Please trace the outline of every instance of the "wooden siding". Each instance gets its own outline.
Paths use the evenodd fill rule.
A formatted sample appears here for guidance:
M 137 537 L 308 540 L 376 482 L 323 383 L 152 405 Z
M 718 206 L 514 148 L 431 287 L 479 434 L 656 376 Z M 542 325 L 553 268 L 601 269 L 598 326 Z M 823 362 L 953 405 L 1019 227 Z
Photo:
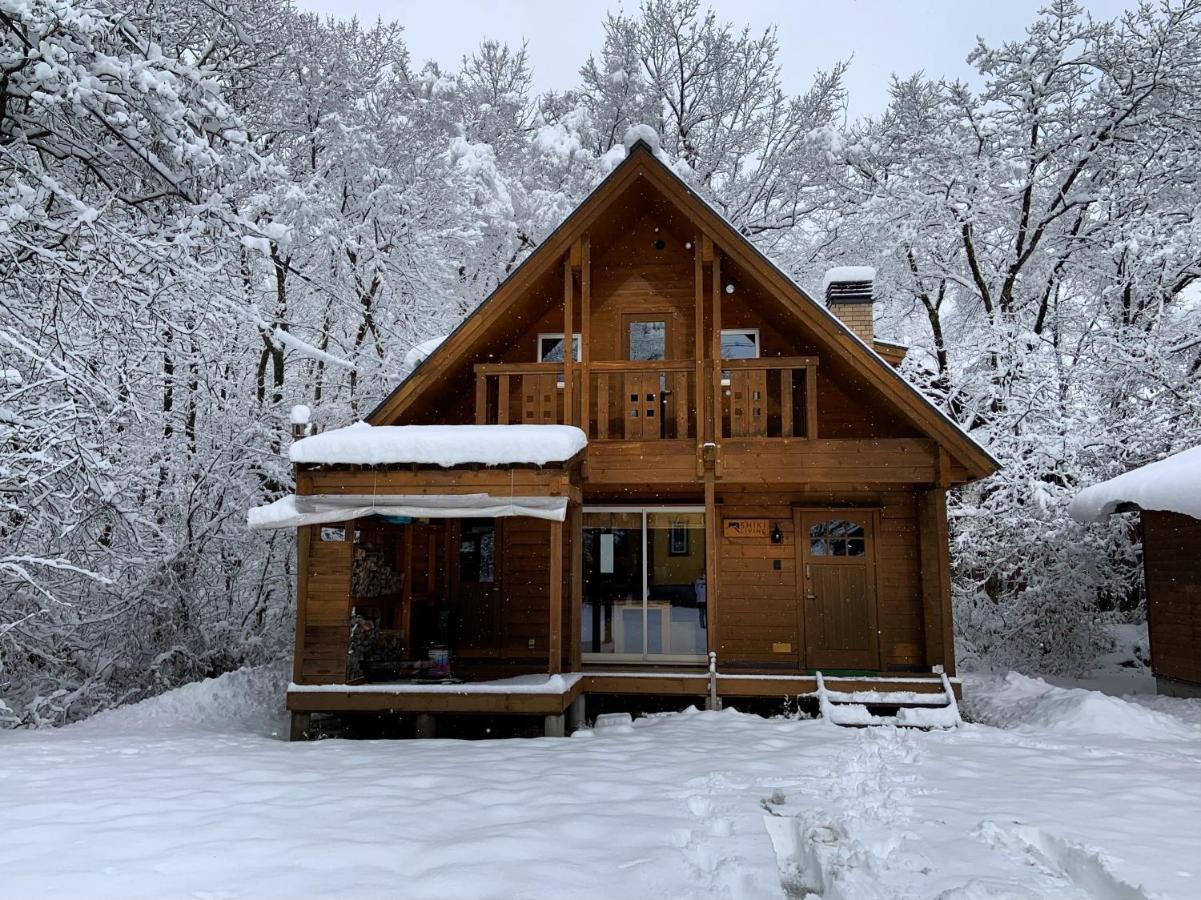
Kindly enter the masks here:
M 767 518 L 783 535 L 782 543 L 725 537 L 718 524 L 717 539 L 720 610 L 715 617 L 720 638 L 717 648 L 722 666 L 737 665 L 768 669 L 812 667 L 806 658 L 802 596 L 793 512 L 795 508 L 871 508 L 877 511 L 875 576 L 880 667 L 886 671 L 913 671 L 926 665 L 919 554 L 918 527 L 915 496 L 908 491 L 855 494 L 824 494 L 742 495 L 717 503 L 718 518 Z
M 1201 684 L 1201 520 L 1175 513 L 1144 511 L 1141 516 L 1152 670 L 1157 675 Z
M 297 659 L 294 674 L 295 681 L 306 683 L 340 683 L 346 681 L 353 549 L 352 528 L 344 528 L 344 540 L 321 540 L 322 531 L 331 536 L 341 525 L 310 526 L 300 529 L 303 535 L 297 546 L 304 556 L 302 563 L 304 590 L 299 594 Z

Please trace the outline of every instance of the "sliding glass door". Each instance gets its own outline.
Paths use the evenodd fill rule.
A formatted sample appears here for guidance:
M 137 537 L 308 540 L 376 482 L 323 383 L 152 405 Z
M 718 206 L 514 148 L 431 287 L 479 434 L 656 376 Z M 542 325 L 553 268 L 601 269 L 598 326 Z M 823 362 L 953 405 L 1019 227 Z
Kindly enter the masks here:
M 703 507 L 612 507 L 584 509 L 584 584 L 581 621 L 582 652 L 590 661 L 692 662 L 705 660 L 707 649 L 707 597 L 705 567 L 705 540 Z

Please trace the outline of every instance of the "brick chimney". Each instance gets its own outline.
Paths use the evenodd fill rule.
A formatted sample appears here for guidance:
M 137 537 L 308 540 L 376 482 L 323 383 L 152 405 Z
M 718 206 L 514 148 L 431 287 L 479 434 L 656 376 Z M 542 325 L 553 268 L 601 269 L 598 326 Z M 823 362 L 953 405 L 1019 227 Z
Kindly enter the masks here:
M 824 277 L 823 289 L 828 309 L 871 347 L 874 336 L 873 315 L 873 290 L 876 273 L 874 268 L 865 266 L 844 266 L 829 269 Z

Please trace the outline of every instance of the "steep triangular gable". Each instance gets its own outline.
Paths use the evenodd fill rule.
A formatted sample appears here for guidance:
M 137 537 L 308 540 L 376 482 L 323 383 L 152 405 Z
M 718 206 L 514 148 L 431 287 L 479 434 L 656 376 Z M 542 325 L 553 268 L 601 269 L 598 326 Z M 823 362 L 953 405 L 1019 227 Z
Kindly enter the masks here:
M 440 379 L 494 323 L 502 318 L 516 299 L 562 261 L 572 245 L 637 178 L 644 178 L 678 207 L 731 261 L 753 273 L 774 299 L 806 326 L 823 346 L 849 364 L 921 431 L 930 436 L 963 466 L 971 479 L 984 477 L 1000 467 L 996 460 L 861 339 L 782 271 L 660 160 L 645 142 L 639 141 L 629 150 L 627 157 L 495 291 L 367 417 L 372 424 L 394 423 L 417 397 L 438 389 Z

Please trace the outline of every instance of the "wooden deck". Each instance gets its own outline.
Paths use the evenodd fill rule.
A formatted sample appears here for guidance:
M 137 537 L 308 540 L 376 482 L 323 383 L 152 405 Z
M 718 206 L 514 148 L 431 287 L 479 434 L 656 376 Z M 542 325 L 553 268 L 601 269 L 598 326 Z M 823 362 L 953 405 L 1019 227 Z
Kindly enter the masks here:
M 354 685 L 291 685 L 287 694 L 287 708 L 293 712 L 386 712 L 442 714 L 502 714 L 555 716 L 563 714 L 579 697 L 591 694 L 704 698 L 709 694 L 709 673 L 702 671 L 629 671 L 605 670 L 566 674 L 547 689 L 536 689 L 527 683 L 506 688 L 504 681 L 467 683 L 448 685 L 421 685 L 409 683 Z M 816 697 L 817 685 L 814 675 L 771 675 L 721 673 L 717 674 L 717 695 L 723 700 Z M 942 684 L 938 675 L 879 675 L 843 677 L 827 676 L 825 682 L 843 692 L 871 692 L 883 696 L 879 702 L 886 705 L 888 693 L 942 694 Z M 951 679 L 957 696 L 962 695 L 959 680 Z

